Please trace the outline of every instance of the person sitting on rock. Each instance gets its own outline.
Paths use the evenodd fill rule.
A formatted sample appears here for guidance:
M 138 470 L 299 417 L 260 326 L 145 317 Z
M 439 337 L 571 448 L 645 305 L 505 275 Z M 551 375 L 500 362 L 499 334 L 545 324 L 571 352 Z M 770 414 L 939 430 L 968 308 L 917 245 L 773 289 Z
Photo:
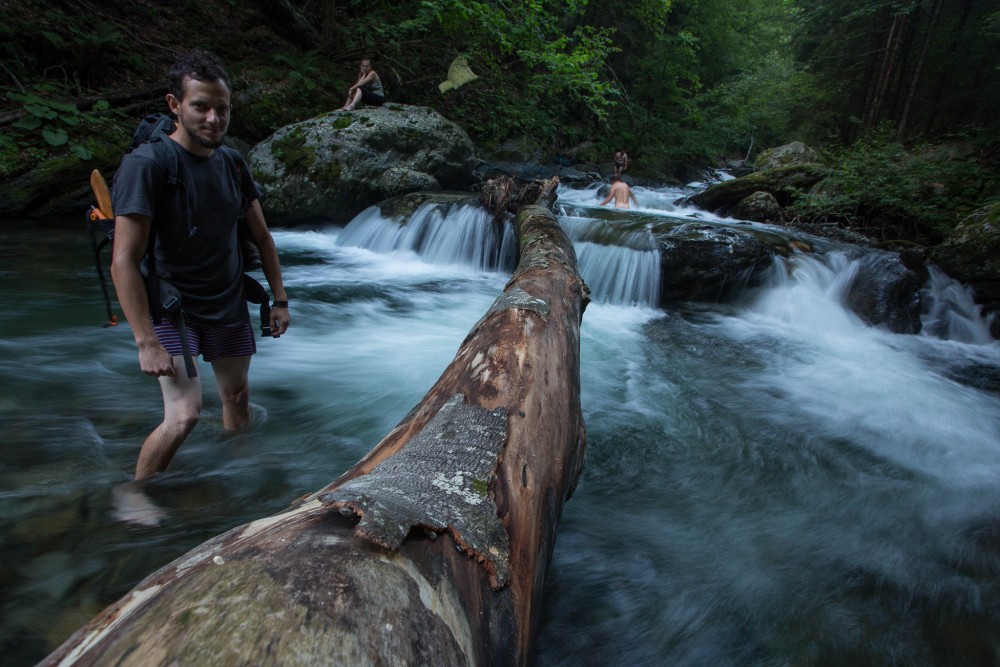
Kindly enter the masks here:
M 352 111 L 361 100 L 367 105 L 374 106 L 382 106 L 385 101 L 384 89 L 377 73 L 372 67 L 369 59 L 365 58 L 360 61 L 358 78 L 354 85 L 350 87 L 345 105 L 339 110 Z

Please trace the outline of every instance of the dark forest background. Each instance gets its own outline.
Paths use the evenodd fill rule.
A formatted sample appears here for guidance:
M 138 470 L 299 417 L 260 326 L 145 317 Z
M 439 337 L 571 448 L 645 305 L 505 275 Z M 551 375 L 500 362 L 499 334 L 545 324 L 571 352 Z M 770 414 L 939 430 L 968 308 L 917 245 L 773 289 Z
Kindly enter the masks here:
M 928 219 L 920 234 L 939 236 L 964 213 L 997 197 L 1000 138 L 995 100 L 1000 99 L 1000 6 L 991 0 L 683 0 L 516 0 L 481 2 L 469 0 L 177 0 L 168 4 L 143 0 L 0 0 L 0 179 L 10 179 L 58 156 L 101 167 L 116 164 L 140 115 L 162 109 L 164 70 L 179 52 L 198 46 L 220 54 L 234 79 L 234 117 L 231 135 L 251 146 L 281 126 L 341 107 L 361 57 L 371 57 L 392 101 L 433 107 L 468 131 L 482 156 L 512 146 L 532 160 L 604 164 L 621 147 L 634 158 L 632 174 L 668 181 L 687 179 L 704 169 L 750 163 L 760 150 L 798 139 L 820 150 L 825 162 L 838 171 L 836 196 L 800 204 L 801 215 L 854 223 L 887 210 L 900 220 Z M 464 56 L 478 79 L 443 93 L 438 88 L 458 56 Z

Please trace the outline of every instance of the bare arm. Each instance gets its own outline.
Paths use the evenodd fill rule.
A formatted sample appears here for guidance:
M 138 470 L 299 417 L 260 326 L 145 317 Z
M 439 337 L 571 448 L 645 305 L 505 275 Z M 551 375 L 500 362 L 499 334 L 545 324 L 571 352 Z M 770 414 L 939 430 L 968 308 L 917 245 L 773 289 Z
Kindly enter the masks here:
M 609 203 L 614 197 L 614 192 L 612 189 L 612 191 L 608 193 L 610 194 L 598 205 L 603 206 Z
M 246 221 L 260 252 L 262 269 L 275 301 L 287 301 L 287 296 L 283 284 L 280 265 L 276 247 L 271 234 L 266 224 L 263 213 L 258 200 L 254 200 L 246 211 Z M 287 330 L 290 323 L 290 315 L 287 307 L 274 307 L 271 312 L 271 319 L 270 324 L 273 337 L 278 337 Z
M 140 263 L 147 250 L 151 225 L 150 218 L 138 215 L 116 216 L 115 223 L 115 236 L 111 272 L 119 303 L 132 329 L 139 353 L 140 368 L 144 374 L 155 376 L 174 376 L 172 357 L 157 339 L 151 320 L 145 283 L 139 269 Z
M 349 90 L 349 92 L 352 92 L 358 88 L 363 86 L 369 83 L 377 78 L 377 74 L 373 69 L 364 76 L 358 79 L 358 80 Z
M 638 202 L 634 194 L 634 192 L 630 187 L 628 190 L 628 196 L 631 201 L 638 207 Z

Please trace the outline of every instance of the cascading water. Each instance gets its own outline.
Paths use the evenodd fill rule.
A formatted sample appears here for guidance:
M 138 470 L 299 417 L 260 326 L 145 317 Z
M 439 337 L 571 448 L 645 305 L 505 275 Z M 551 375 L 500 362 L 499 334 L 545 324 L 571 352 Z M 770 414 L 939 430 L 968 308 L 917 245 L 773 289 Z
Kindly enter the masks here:
M 925 295 L 925 306 L 922 318 L 922 331 L 925 335 L 981 345 L 991 344 L 994 340 L 990 333 L 989 322 L 982 317 L 974 300 L 972 289 L 953 280 L 934 266 L 930 269 L 930 278 Z
M 381 253 L 404 251 L 414 252 L 430 264 L 462 264 L 484 271 L 513 270 L 519 253 L 514 232 L 510 224 L 495 225 L 490 214 L 480 207 L 469 204 L 459 205 L 428 202 L 420 205 L 407 220 L 395 220 L 383 216 L 378 207 L 371 207 L 360 214 L 346 227 L 339 237 L 339 244 L 346 246 L 355 246 Z
M 561 223 L 574 242 L 593 297 L 581 324 L 581 388 L 588 446 L 584 476 L 563 514 L 546 588 L 535 660 L 539 667 L 629 665 L 974 665 L 1000 662 L 1000 351 L 966 291 L 932 269 L 921 335 L 900 335 L 867 325 L 843 304 L 864 261 L 858 252 L 828 251 L 776 260 L 767 283 L 726 304 L 681 303 L 658 309 L 659 260 L 649 226 L 668 219 L 719 222 L 715 216 L 672 204 L 683 191 L 636 189 L 640 207 L 629 212 L 598 207 L 595 188 L 560 191 Z M 139 374 L 128 328 L 101 329 L 102 305 L 81 229 L 0 230 L 5 276 L 0 292 L 5 303 L 18 303 L 0 340 L 0 382 L 17 389 L 0 400 L 6 436 L 0 447 L 0 654 L 10 666 L 34 664 L 81 623 L 159 566 L 228 528 L 284 509 L 292 499 L 323 486 L 356 462 L 406 414 L 440 375 L 468 331 L 501 292 L 516 255 L 513 237 L 476 208 L 454 203 L 422 205 L 403 223 L 370 208 L 345 228 L 274 230 L 292 305 L 293 328 L 282 339 L 260 341 L 250 374 L 255 423 L 248 433 L 229 438 L 218 425 L 218 400 L 206 390 L 204 419 L 149 492 L 171 514 L 168 523 L 153 531 L 122 528 L 109 518 L 110 488 L 128 477 L 142 438 L 157 422 L 162 404 L 155 383 Z

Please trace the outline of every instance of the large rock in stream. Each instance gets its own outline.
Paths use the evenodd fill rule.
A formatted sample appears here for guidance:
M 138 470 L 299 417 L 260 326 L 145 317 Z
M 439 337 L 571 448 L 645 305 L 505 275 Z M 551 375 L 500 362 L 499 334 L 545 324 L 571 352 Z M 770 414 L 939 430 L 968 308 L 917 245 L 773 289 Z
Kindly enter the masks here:
M 921 318 L 923 288 L 929 277 L 928 270 L 916 255 L 882 251 L 871 251 L 858 260 L 855 271 L 845 289 L 844 300 L 846 306 L 868 324 L 882 327 L 894 333 L 909 334 L 919 333 L 922 327 Z
M 683 300 L 719 301 L 748 285 L 758 282 L 772 264 L 777 249 L 750 233 L 719 225 L 690 223 L 673 227 L 666 233 L 656 235 L 661 261 L 661 303 Z
M 978 301 L 985 303 L 1000 301 L 1000 203 L 994 203 L 976 210 L 957 225 L 946 240 L 930 252 L 932 260 L 951 277 L 971 285 L 976 292 Z
M 270 221 L 288 224 L 320 219 L 344 224 L 369 206 L 391 197 L 424 190 L 463 189 L 469 183 L 475 163 L 474 147 L 467 134 L 457 125 L 430 108 L 388 103 L 381 108 L 366 108 L 349 112 L 335 111 L 281 129 L 250 152 L 248 159 L 263 196 L 263 205 Z
M 737 296 L 747 287 L 763 284 L 771 274 L 775 257 L 828 252 L 849 247 L 836 244 L 825 247 L 822 239 L 794 233 L 783 234 L 758 228 L 696 223 L 687 223 L 655 235 L 661 256 L 661 305 L 669 307 L 672 302 L 686 300 L 722 302 Z M 856 248 L 854 252 L 854 269 L 842 290 L 844 305 L 870 325 L 884 328 L 895 333 L 914 334 L 921 330 L 922 291 L 930 275 L 918 255 Z
M 977 303 L 982 304 L 983 312 L 991 316 L 991 334 L 1000 339 L 1000 203 L 994 203 L 978 209 L 968 216 L 954 229 L 946 240 L 931 251 L 931 258 L 947 275 L 972 286 Z
M 804 192 L 827 176 L 827 170 L 822 164 L 806 163 L 773 167 L 738 178 L 714 184 L 687 199 L 690 203 L 703 209 L 715 212 L 720 215 L 731 215 L 743 200 L 759 192 L 769 193 L 780 206 L 788 205 L 794 192 Z

